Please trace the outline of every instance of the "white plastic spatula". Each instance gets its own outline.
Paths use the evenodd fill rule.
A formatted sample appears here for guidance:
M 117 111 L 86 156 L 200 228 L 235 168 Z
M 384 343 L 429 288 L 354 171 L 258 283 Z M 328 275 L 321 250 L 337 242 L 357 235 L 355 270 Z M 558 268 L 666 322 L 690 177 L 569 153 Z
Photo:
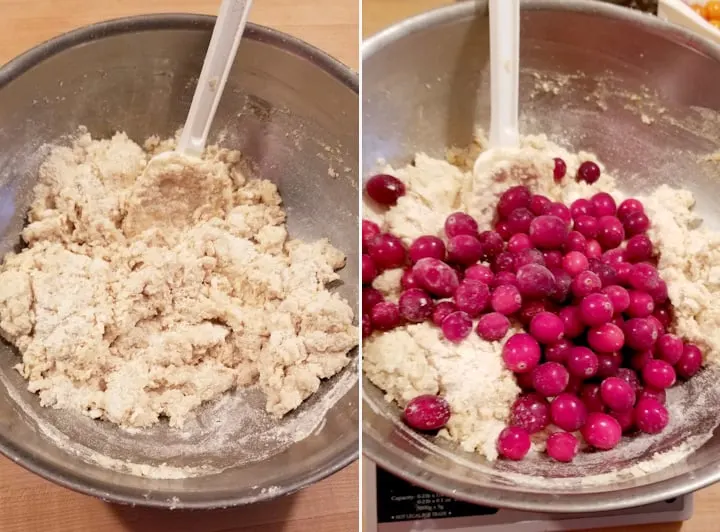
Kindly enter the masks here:
M 490 20 L 490 63 L 491 81 L 490 85 L 491 105 L 491 120 L 489 136 L 489 149 L 482 153 L 475 162 L 474 171 L 476 175 L 490 171 L 499 161 L 512 157 L 513 150 L 517 149 L 519 144 L 518 117 L 519 80 L 520 4 L 520 0 L 489 0 Z

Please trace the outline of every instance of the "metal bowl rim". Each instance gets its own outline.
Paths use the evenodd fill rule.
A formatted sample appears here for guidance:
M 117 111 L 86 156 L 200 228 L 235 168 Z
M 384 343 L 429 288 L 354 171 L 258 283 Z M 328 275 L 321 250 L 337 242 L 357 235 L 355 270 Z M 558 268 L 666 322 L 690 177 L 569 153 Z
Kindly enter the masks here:
M 146 499 L 142 494 L 130 495 L 113 490 L 113 486 L 93 480 L 66 470 L 58 471 L 45 459 L 33 456 L 20 446 L 13 444 L 0 432 L 0 452 L 15 463 L 44 478 L 71 490 L 115 503 L 173 509 L 206 509 L 225 508 L 261 502 L 293 493 L 330 476 L 358 459 L 358 437 L 354 445 L 346 447 L 324 466 L 290 484 L 280 486 L 273 490 L 256 490 L 256 494 L 218 499 L 210 501 L 183 501 L 181 492 L 170 490 L 155 491 L 163 495 L 159 498 Z M 92 24 L 72 30 L 37 45 L 0 67 L 0 89 L 49 57 L 72 47 L 110 36 L 142 31 L 182 29 L 212 29 L 216 17 L 208 15 L 183 13 L 172 13 L 133 16 L 113 19 Z M 248 22 L 243 38 L 261 42 L 287 50 L 311 62 L 359 95 L 359 77 L 354 71 L 322 50 L 302 40 L 272 28 Z
M 605 512 L 650 504 L 685 495 L 720 481 L 720 467 L 710 467 L 691 473 L 686 473 L 648 485 L 615 491 L 605 491 L 576 495 L 569 494 L 555 495 L 528 490 L 508 490 L 496 487 L 470 492 L 454 488 L 452 479 L 445 477 L 439 486 L 433 479 L 434 474 L 424 469 L 421 461 L 400 451 L 388 451 L 388 447 L 368 434 L 363 421 L 363 455 L 391 473 L 421 487 L 467 502 L 494 507 L 534 512 L 569 513 Z M 522 0 L 522 9 L 528 11 L 545 11 L 560 10 L 598 15 L 635 24 L 653 32 L 664 35 L 720 62 L 720 45 L 679 26 L 675 26 L 659 18 L 624 7 L 593 0 Z M 362 62 L 368 60 L 394 42 L 427 28 L 487 13 L 487 0 L 469 0 L 434 9 L 403 20 L 380 31 L 366 40 L 361 47 Z M 371 407 L 364 387 L 370 383 L 364 378 L 363 391 L 363 411 Z M 649 487 L 654 488 L 648 493 L 641 493 Z

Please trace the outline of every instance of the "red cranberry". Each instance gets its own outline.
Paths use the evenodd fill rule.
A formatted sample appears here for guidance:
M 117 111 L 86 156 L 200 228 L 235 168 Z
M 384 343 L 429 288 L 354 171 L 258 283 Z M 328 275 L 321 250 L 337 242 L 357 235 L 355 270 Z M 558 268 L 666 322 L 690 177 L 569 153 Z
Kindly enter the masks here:
M 630 198 L 623 201 L 618 208 L 617 215 L 620 220 L 624 222 L 628 216 L 634 213 L 644 213 L 644 208 L 641 202 L 635 199 Z
M 622 436 L 622 428 L 615 418 L 607 414 L 597 412 L 593 412 L 588 415 L 586 423 L 581 429 L 581 433 L 586 442 L 593 447 L 602 450 L 609 450 L 617 446 Z
M 382 331 L 387 331 L 401 324 L 401 318 L 398 305 L 394 303 L 385 301 L 377 304 L 370 309 L 370 317 L 374 329 Z
M 654 359 L 652 350 L 647 349 L 649 350 L 634 352 L 630 358 L 630 367 L 639 372 L 644 368 L 648 361 Z
M 624 254 L 624 258 L 627 262 L 634 263 L 646 261 L 651 259 L 653 255 L 653 245 L 649 237 L 643 234 L 639 234 L 632 237 L 628 240 Z
M 550 421 L 550 409 L 548 403 L 543 397 L 536 393 L 531 393 L 517 398 L 511 408 L 510 425 L 515 426 L 522 427 L 531 434 L 537 433 L 547 427 Z
M 577 174 L 577 181 L 583 181 L 589 184 L 595 183 L 600 177 L 601 172 L 599 166 L 595 163 L 591 161 L 587 161 L 582 163 L 578 169 Z
M 452 237 L 449 241 L 447 249 L 448 253 L 448 261 L 463 265 L 470 265 L 476 263 L 481 257 L 483 252 L 481 244 L 478 239 L 472 236 L 463 234 Z
M 500 340 L 506 336 L 510 326 L 510 321 L 505 315 L 495 312 L 482 315 L 478 321 L 476 331 L 479 336 L 483 339 L 490 342 Z
M 562 267 L 562 260 L 563 256 L 561 252 L 557 250 L 553 250 L 549 251 L 543 251 L 543 255 L 546 267 L 552 271 L 553 270 L 558 269 Z
M 576 218 L 575 217 L 574 230 L 581 234 L 587 239 L 593 239 L 597 238 L 599 230 L 599 223 L 596 217 L 585 215 L 581 215 Z
M 562 220 L 569 226 L 572 220 L 572 217 L 569 208 L 563 204 L 558 202 L 554 202 L 549 205 L 546 212 L 546 215 L 558 217 Z
M 479 234 L 478 239 L 482 245 L 483 253 L 482 260 L 488 260 L 494 258 L 504 250 L 504 240 L 502 236 L 496 232 L 492 231 L 486 231 Z
M 517 233 L 512 236 L 509 240 L 507 246 L 507 250 L 513 253 L 517 253 L 531 248 L 532 244 L 527 234 L 521 233 Z
M 431 431 L 438 430 L 446 425 L 450 417 L 451 413 L 450 406 L 444 398 L 432 395 L 421 395 L 409 401 L 404 411 L 404 419 L 407 425 L 417 430 L 424 431 Z
M 406 260 L 406 250 L 401 240 L 393 235 L 387 233 L 383 233 L 375 237 L 369 245 L 368 249 L 368 253 L 377 267 L 381 269 L 388 269 L 397 268 L 403 265 Z
M 626 262 L 622 262 L 614 266 L 616 273 L 617 281 L 619 285 L 628 286 L 629 284 L 629 277 L 632 270 L 632 265 Z
M 558 342 L 562 337 L 564 333 L 564 325 L 562 320 L 555 314 L 548 312 L 540 312 L 533 317 L 530 323 L 529 332 L 539 342 L 543 344 L 552 344 Z
M 565 271 L 561 269 L 550 270 L 555 279 L 555 287 L 550 297 L 554 301 L 561 304 L 566 302 L 570 293 L 570 289 L 572 281 L 571 276 Z
M 501 271 L 496 274 L 492 284 L 496 288 L 503 285 L 511 285 L 517 287 L 517 279 L 514 273 L 507 271 Z
M 538 264 L 542 266 L 545 266 L 544 258 L 541 252 L 537 249 L 532 248 L 530 249 L 525 249 L 515 254 L 514 258 L 514 262 L 516 269 L 521 267 L 527 264 Z
M 536 264 L 528 264 L 519 268 L 516 275 L 517 279 L 518 289 L 523 297 L 534 298 L 543 298 L 552 294 L 555 288 L 555 279 L 551 272 L 546 267 Z
M 533 392 L 534 390 L 532 382 L 532 373 L 524 373 L 522 374 L 515 374 L 516 383 L 521 390 L 525 392 Z
M 619 219 L 613 216 L 601 216 L 598 221 L 598 233 L 597 240 L 604 249 L 611 249 L 615 248 L 621 244 L 625 238 L 625 230 Z
M 380 227 L 375 223 L 369 220 L 362 220 L 362 249 L 363 253 L 366 253 L 369 245 L 372 240 L 381 233 Z
M 587 379 L 593 377 L 598 372 L 599 363 L 597 355 L 587 347 L 577 346 L 571 349 L 568 355 L 566 362 L 567 367 L 571 375 Z
M 623 379 L 616 377 L 608 377 L 602 383 L 600 387 L 601 398 L 606 405 L 613 411 L 622 412 L 632 409 L 635 403 L 636 397 L 635 390 Z
M 627 433 L 634 429 L 635 424 L 634 413 L 634 409 L 629 410 L 621 412 L 612 411 L 610 414 L 619 424 L 623 433 Z
M 604 252 L 601 257 L 601 262 L 609 265 L 614 266 L 622 262 L 623 262 L 624 250 L 620 248 L 613 248 L 615 249 L 610 249 Z
M 489 267 L 482 264 L 476 264 L 469 267 L 465 270 L 465 280 L 475 280 L 480 281 L 488 285 L 488 286 L 492 285 L 495 276 L 494 275 Z
M 624 380 L 632 387 L 636 394 L 636 397 L 640 392 L 642 387 L 639 379 L 636 372 L 630 369 L 626 368 L 620 368 L 618 371 L 616 376 Z
M 564 160 L 560 158 L 554 158 L 554 162 L 553 177 L 556 182 L 560 182 L 565 176 L 567 172 L 567 166 Z
M 591 328 L 588 332 L 587 337 L 588 345 L 597 352 L 602 353 L 612 353 L 621 349 L 624 344 L 624 334 L 621 328 L 612 323 L 607 323 Z
M 455 304 L 458 309 L 467 313 L 472 318 L 476 317 L 487 307 L 490 300 L 490 291 L 487 285 L 479 281 L 469 280 L 465 279 L 458 287 L 453 297 Z
M 547 346 L 546 346 L 544 355 L 546 360 L 549 362 L 565 363 L 568 354 L 573 345 L 569 340 L 562 339 L 555 343 Z
M 530 210 L 526 208 L 518 208 L 511 212 L 507 219 L 508 227 L 509 230 L 512 235 L 519 233 L 528 233 L 532 222 L 534 218 L 534 216 Z
M 590 200 L 583 198 L 581 198 L 574 201 L 570 206 L 571 216 L 575 220 L 582 216 L 587 216 L 594 217 L 595 215 L 594 206 Z
M 444 226 L 445 232 L 448 238 L 451 238 L 460 235 L 469 235 L 475 237 L 478 235 L 478 225 L 475 219 L 466 213 L 461 212 L 457 212 L 450 215 L 446 220 Z
M 654 310 L 654 303 L 652 298 L 648 293 L 635 290 L 629 291 L 630 303 L 626 311 L 627 315 L 632 318 L 645 318 L 651 315 Z
M 533 317 L 538 314 L 547 310 L 548 304 L 546 300 L 532 300 L 524 303 L 517 315 L 520 322 L 526 327 L 528 327 Z
M 473 323 L 470 317 L 466 312 L 460 311 L 456 311 L 445 318 L 442 323 L 441 327 L 444 337 L 449 341 L 453 343 L 459 343 L 468 337 L 471 332 L 473 327 Z
M 570 231 L 566 240 L 564 247 L 564 252 L 577 252 L 585 254 L 587 249 L 587 240 L 583 235 L 576 231 Z
M 598 275 L 590 271 L 583 271 L 576 276 L 572 281 L 571 286 L 571 291 L 573 295 L 579 298 L 585 297 L 593 293 L 598 292 L 602 289 L 602 283 Z
M 602 247 L 597 240 L 590 240 L 586 242 L 585 253 L 589 259 L 599 259 L 602 255 Z
M 669 415 L 667 410 L 659 401 L 649 398 L 644 398 L 639 400 L 635 408 L 635 419 L 637 428 L 641 431 L 650 434 L 656 434 L 661 432 L 667 425 L 669 421 Z
M 582 319 L 585 324 L 592 327 L 601 325 L 610 321 L 613 316 L 613 306 L 608 296 L 600 293 L 594 293 L 588 295 L 582 299 L 579 305 Z
M 529 238 L 533 245 L 540 249 L 544 249 L 548 250 L 561 248 L 567 239 L 569 230 L 568 226 L 564 220 L 556 216 L 548 215 L 541 215 L 532 220 L 529 226 Z
M 522 297 L 518 289 L 512 285 L 501 285 L 496 288 L 493 293 L 491 299 L 491 307 L 497 312 L 506 316 L 512 315 L 520 309 L 522 305 Z
M 408 268 L 404 270 L 400 283 L 403 290 L 407 290 L 415 288 L 420 288 L 419 284 L 415 278 L 412 273 L 412 268 Z
M 530 200 L 529 207 L 530 211 L 536 216 L 539 216 L 545 214 L 547 209 L 552 202 L 547 197 L 540 195 L 533 195 Z
M 564 391 L 568 384 L 569 380 L 569 374 L 566 368 L 562 364 L 555 362 L 546 362 L 536 367 L 532 372 L 533 378 L 533 386 L 538 393 L 546 397 L 555 397 Z
M 530 202 L 531 194 L 528 188 L 524 186 L 518 185 L 507 189 L 500 197 L 497 206 L 497 211 L 500 217 L 504 219 L 508 218 L 513 211 L 520 208 L 527 208 Z
M 411 262 L 415 263 L 424 258 L 434 258 L 440 260 L 445 260 L 446 256 L 446 248 L 444 243 L 440 238 L 433 236 L 421 236 L 412 243 L 409 249 L 409 254 Z
M 647 385 L 657 389 L 666 389 L 672 387 L 676 381 L 676 374 L 673 366 L 663 360 L 658 360 L 654 359 L 648 361 L 642 369 L 642 375 L 644 383 Z
M 600 392 L 600 385 L 595 383 L 587 383 L 582 386 L 580 394 L 580 397 L 588 412 L 604 412 L 606 408 L 605 404 L 602 400 Z
M 439 297 L 447 297 L 452 296 L 459 285 L 459 280 L 456 271 L 446 264 L 439 260 L 431 258 L 425 258 L 418 261 L 412 269 L 413 275 L 420 286 L 432 294 Z
M 546 443 L 546 451 L 549 457 L 559 462 L 566 463 L 572 462 L 579 450 L 579 441 L 573 434 L 566 432 L 556 432 L 549 436 Z
M 606 216 L 615 216 L 617 208 L 615 201 L 611 195 L 603 191 L 592 196 L 591 199 L 594 209 L 595 216 L 599 217 Z
M 418 288 L 415 288 L 404 291 L 400 296 L 398 306 L 401 317 L 407 321 L 413 323 L 420 323 L 426 321 L 432 316 L 434 308 L 434 303 L 430 296 L 423 290 Z
M 530 449 L 531 445 L 531 440 L 528 432 L 524 429 L 520 427 L 507 427 L 499 435 L 497 443 L 497 448 L 499 455 L 505 458 L 516 461 L 522 460 L 526 456 Z
M 656 287 L 648 292 L 653 299 L 655 305 L 660 305 L 665 303 L 668 299 L 668 288 L 666 282 L 660 278 L 660 281 Z
M 577 430 L 585 424 L 588 415 L 585 406 L 577 396 L 566 393 L 562 393 L 553 400 L 550 406 L 550 412 L 552 423 L 563 430 L 570 432 Z
M 368 337 L 372 334 L 373 330 L 372 324 L 369 315 L 363 313 L 362 318 L 362 338 L 364 339 Z
M 600 378 L 605 378 L 615 376 L 623 361 L 623 357 L 617 352 L 610 353 L 598 353 L 598 363 L 599 363 L 597 375 Z
M 663 326 L 664 328 L 668 328 L 672 322 L 672 309 L 668 306 L 664 306 L 662 307 L 657 307 L 653 315 Z
M 651 348 L 655 343 L 658 336 L 658 332 L 648 319 L 640 318 L 633 318 L 625 321 L 624 328 L 625 342 L 627 346 L 638 351 L 643 351 Z
M 513 234 L 510 229 L 508 222 L 505 220 L 501 220 L 496 223 L 494 227 L 494 231 L 493 232 L 498 234 L 503 240 L 503 241 L 507 241 Z
M 587 257 L 579 251 L 571 251 L 565 255 L 563 259 L 563 269 L 571 276 L 575 276 L 583 271 L 587 270 L 589 265 Z
M 682 357 L 683 353 L 683 342 L 678 336 L 671 334 L 664 334 L 657 339 L 656 346 L 656 351 L 658 358 L 672 365 L 677 364 Z
M 377 270 L 373 261 L 369 255 L 362 254 L 362 284 L 371 284 L 373 280 L 377 277 Z
M 648 398 L 653 399 L 661 403 L 661 404 L 665 404 L 666 400 L 666 391 L 663 389 L 656 389 L 646 386 L 642 390 L 638 398 L 639 401 L 644 398 Z
M 623 312 L 630 306 L 630 297 L 628 291 L 623 287 L 615 285 L 604 287 L 601 292 L 609 297 L 613 307 L 613 313 L 618 314 Z
M 601 284 L 603 288 L 612 285 L 617 284 L 617 275 L 614 267 L 609 264 L 604 263 L 596 259 L 589 259 L 589 270 L 596 274 L 600 278 Z
M 559 316 L 564 324 L 564 337 L 571 339 L 576 338 L 582 334 L 585 330 L 585 326 L 580 315 L 580 311 L 578 307 L 574 306 L 569 306 L 561 309 L 559 312 Z
M 699 372 L 702 366 L 703 359 L 701 351 L 695 344 L 687 343 L 684 347 L 682 356 L 675 366 L 675 370 L 679 376 L 685 379 L 689 379 L 690 378 Z
M 436 304 L 433 311 L 432 320 L 436 326 L 441 327 L 444 320 L 447 316 L 457 311 L 457 309 L 453 303 L 449 301 L 443 301 Z
M 630 237 L 644 233 L 649 229 L 650 223 L 648 217 L 644 213 L 636 212 L 627 216 L 623 222 L 625 233 Z
M 395 205 L 398 199 L 406 193 L 405 186 L 400 180 L 393 176 L 385 174 L 378 174 L 369 179 L 366 184 L 366 190 L 368 194 L 373 200 L 382 205 Z
M 532 336 L 524 333 L 517 333 L 508 339 L 503 348 L 502 354 L 504 362 L 507 368 L 516 373 L 527 373 L 532 371 L 539 363 L 541 356 L 540 346 Z
M 384 297 L 380 291 L 370 287 L 363 287 L 362 294 L 362 311 L 367 314 L 369 314 L 371 310 L 375 305 L 384 301 Z

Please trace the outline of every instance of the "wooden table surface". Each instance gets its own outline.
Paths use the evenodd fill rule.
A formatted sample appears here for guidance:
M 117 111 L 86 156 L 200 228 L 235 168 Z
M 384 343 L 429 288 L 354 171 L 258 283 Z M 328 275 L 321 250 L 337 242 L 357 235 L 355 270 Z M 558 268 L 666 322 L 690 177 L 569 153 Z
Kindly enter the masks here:
M 452 4 L 453 0 L 363 0 L 363 7 L 362 30 L 364 37 L 368 37 L 380 30 L 395 22 L 413 15 L 441 6 Z M 720 484 L 700 491 L 695 495 L 695 511 L 692 519 L 687 522 L 662 525 L 653 525 L 621 528 L 623 532 L 711 532 L 720 531 Z M 596 530 L 592 532 L 611 532 L 612 529 Z M 614 528 L 612 532 L 619 532 L 620 528 Z
M 0 532 L 248 532 L 349 532 L 358 530 L 358 470 L 357 463 L 328 479 L 294 495 L 271 502 L 240 509 L 209 512 L 166 511 L 113 505 L 61 488 L 34 475 L 0 457 Z M 106 19 L 152 12 L 189 12 L 215 14 L 220 0 L 98 0 L 0 0 L 0 64 L 5 62 L 38 43 L 76 27 Z M 358 69 L 358 5 L 356 0 L 256 0 L 250 16 L 251 20 L 295 35 L 326 51 L 354 69 Z

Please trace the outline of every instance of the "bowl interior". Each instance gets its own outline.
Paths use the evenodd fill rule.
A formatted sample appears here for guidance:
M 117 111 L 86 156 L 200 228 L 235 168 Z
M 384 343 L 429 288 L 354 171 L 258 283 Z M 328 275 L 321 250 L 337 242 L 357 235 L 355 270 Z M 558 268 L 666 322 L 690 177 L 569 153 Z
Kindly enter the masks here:
M 4 452 L 31 469 L 77 489 L 118 501 L 180 507 L 224 506 L 266 498 L 294 490 L 347 464 L 357 453 L 356 363 L 323 385 L 315 396 L 279 424 L 262 414 L 263 399 L 255 391 L 240 391 L 203 409 L 196 424 L 181 433 L 162 424 L 136 435 L 76 414 L 42 408 L 13 368 L 18 356 L 6 345 L 1 345 L 0 358 L 0 444 Z M 212 17 L 167 15 L 113 21 L 75 32 L 35 48 L 0 71 L 0 226 L 0 253 L 19 245 L 19 234 L 45 143 L 64 143 L 84 125 L 96 137 L 105 137 L 122 130 L 139 143 L 153 134 L 169 138 L 184 122 L 211 33 Z M 250 174 L 276 182 L 286 206 L 290 236 L 311 240 L 326 237 L 349 256 L 338 291 L 351 302 L 357 301 L 357 83 L 351 72 L 320 52 L 288 36 L 250 24 L 240 48 L 208 141 L 243 151 Z M 111 457 L 122 470 L 124 461 L 145 464 L 150 475 L 172 477 L 182 468 L 223 472 L 204 477 L 158 480 L 112 471 L 87 460 L 99 453 Z M 280 437 L 280 433 L 307 434 L 308 438 Z
M 524 2 L 521 29 L 521 133 L 546 135 L 565 148 L 595 152 L 613 174 L 622 177 L 621 189 L 629 193 L 643 193 L 663 183 L 689 188 L 697 197 L 697 209 L 709 227 L 720 228 L 720 203 L 717 164 L 704 159 L 718 149 L 720 134 L 720 94 L 714 87 L 720 74 L 720 55 L 716 47 L 647 15 L 597 2 L 567 2 L 537 0 Z M 687 397 L 677 406 L 682 425 L 636 449 L 608 455 L 596 454 L 587 467 L 536 467 L 531 478 L 527 466 L 502 463 L 492 466 L 443 442 L 418 437 L 399 422 L 398 409 L 384 400 L 381 391 L 364 379 L 364 451 L 383 466 L 427 487 L 474 502 L 539 511 L 589 511 L 634 506 L 684 493 L 717 479 L 720 436 L 711 438 L 700 450 L 673 466 L 638 478 L 613 478 L 611 483 L 561 482 L 562 478 L 604 473 L 647 459 L 693 437 L 698 445 L 710 436 L 717 420 L 712 408 L 698 408 L 700 392 L 717 377 L 708 373 L 686 391 Z M 396 166 L 408 164 L 419 151 L 444 159 L 446 147 L 470 145 L 476 126 L 489 126 L 488 20 L 486 2 L 467 2 L 444 8 L 402 23 L 367 41 L 363 51 L 363 175 L 371 175 L 381 160 Z M 538 476 L 552 477 L 559 482 L 538 480 Z

